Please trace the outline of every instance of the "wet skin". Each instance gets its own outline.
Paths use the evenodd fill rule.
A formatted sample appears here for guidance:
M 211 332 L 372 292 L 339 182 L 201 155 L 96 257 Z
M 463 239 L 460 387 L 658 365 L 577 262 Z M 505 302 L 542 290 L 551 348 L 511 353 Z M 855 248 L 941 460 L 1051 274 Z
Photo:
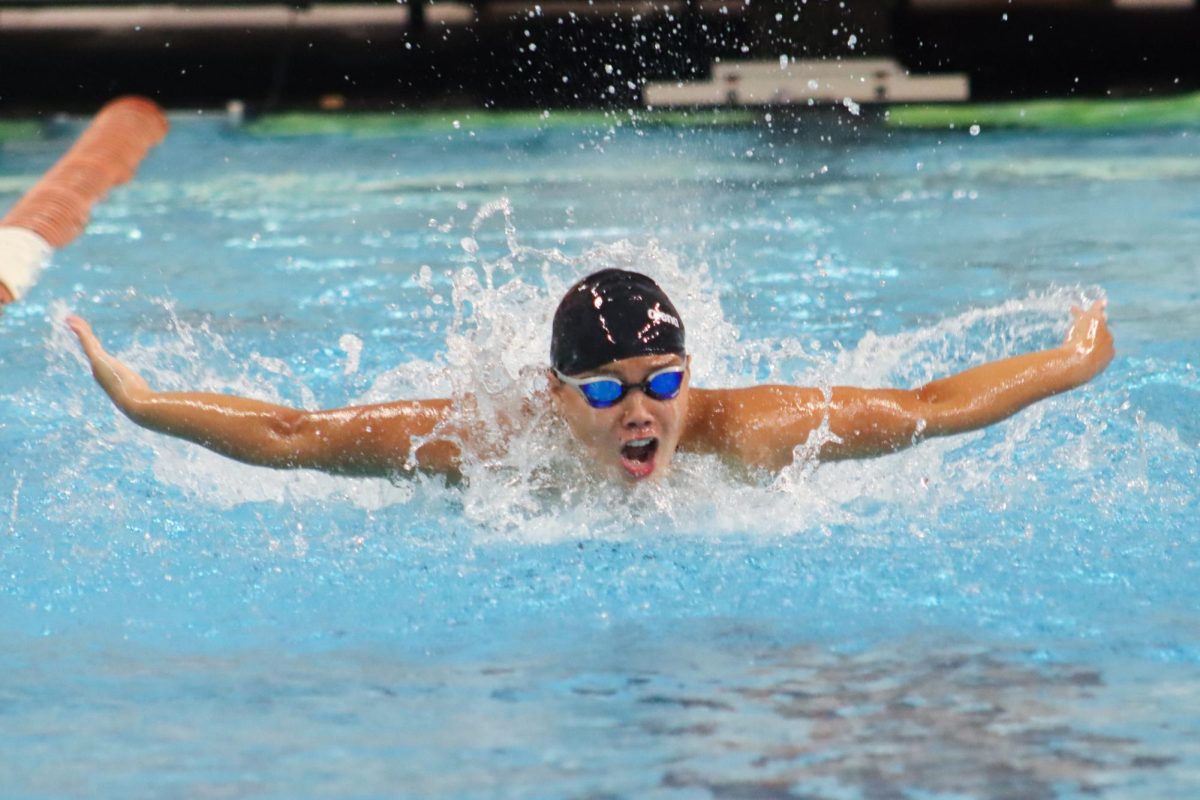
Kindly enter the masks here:
M 1113 343 L 1104 315 L 1105 304 L 1100 301 L 1087 310 L 1072 308 L 1074 320 L 1061 346 L 1002 359 L 911 389 L 766 385 L 729 389 L 701 389 L 690 386 L 690 359 L 681 393 L 671 401 L 655 401 L 635 389 L 611 409 L 591 409 L 578 390 L 550 376 L 551 392 L 559 413 L 604 471 L 636 481 L 665 475 L 677 450 L 717 455 L 736 465 L 773 471 L 788 467 L 807 444 L 806 458 L 830 460 L 879 456 L 912 446 L 926 438 L 962 433 L 996 423 L 1036 401 L 1083 384 L 1103 370 L 1114 356 Z M 684 362 L 680 356 L 648 356 L 618 361 L 577 377 L 608 374 L 627 384 L 639 383 L 656 370 Z M 643 437 L 658 437 L 652 461 L 635 465 L 621 455 L 624 444 Z
M 547 381 L 552 404 L 601 471 L 633 482 L 665 476 L 678 449 L 711 454 L 748 467 L 781 470 L 798 456 L 827 460 L 876 456 L 911 446 L 925 438 L 963 433 L 993 424 L 1040 400 L 1084 384 L 1103 371 L 1114 356 L 1113 342 L 1100 301 L 1087 310 L 1073 309 L 1074 320 L 1060 346 L 986 363 L 913 389 L 839 387 L 818 388 L 774 385 L 708 390 L 690 387 L 690 361 L 678 396 L 657 401 L 635 387 L 610 409 L 591 409 L 578 390 L 550 375 Z M 411 400 L 317 411 L 294 409 L 246 398 L 204 392 L 156 392 L 136 372 L 107 352 L 84 320 L 71 316 L 66 321 L 80 341 L 96 380 L 119 409 L 140 426 L 194 442 L 241 462 L 281 468 L 310 468 L 343 474 L 390 475 L 415 470 L 459 476 L 463 449 L 478 450 L 486 439 L 469 419 L 469 401 L 443 399 Z M 636 387 L 659 369 L 686 361 L 679 355 L 656 355 L 619 360 L 581 377 L 604 373 Z

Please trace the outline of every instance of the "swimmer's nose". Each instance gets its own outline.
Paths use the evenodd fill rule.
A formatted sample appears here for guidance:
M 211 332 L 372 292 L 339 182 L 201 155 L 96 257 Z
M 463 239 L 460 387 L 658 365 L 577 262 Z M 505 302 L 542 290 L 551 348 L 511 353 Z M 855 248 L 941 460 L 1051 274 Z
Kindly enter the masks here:
M 652 424 L 653 420 L 648 410 L 647 399 L 641 391 L 633 391 L 628 394 L 623 403 L 623 427 L 633 430 L 646 427 Z

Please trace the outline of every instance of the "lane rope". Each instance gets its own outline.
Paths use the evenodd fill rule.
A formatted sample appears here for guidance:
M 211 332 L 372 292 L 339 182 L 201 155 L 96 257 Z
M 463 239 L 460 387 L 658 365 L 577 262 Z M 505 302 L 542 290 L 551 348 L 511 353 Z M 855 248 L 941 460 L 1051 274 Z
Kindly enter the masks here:
M 69 244 L 85 230 L 92 207 L 114 187 L 130 180 L 150 150 L 164 139 L 169 127 L 165 114 L 159 106 L 146 98 L 130 96 L 115 99 L 104 106 L 70 149 L 17 202 L 0 220 L 0 296 L 5 288 L 17 300 L 29 291 L 55 251 Z

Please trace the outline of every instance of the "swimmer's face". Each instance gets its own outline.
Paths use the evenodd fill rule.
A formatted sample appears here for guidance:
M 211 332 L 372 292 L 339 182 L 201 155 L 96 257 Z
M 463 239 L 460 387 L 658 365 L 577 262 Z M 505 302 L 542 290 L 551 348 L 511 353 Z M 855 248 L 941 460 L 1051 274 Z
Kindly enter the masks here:
M 690 374 L 685 357 L 678 355 L 646 355 L 616 361 L 572 378 L 584 378 L 596 376 L 612 377 L 626 384 L 639 386 L 653 373 L 671 366 L 685 366 L 684 379 L 678 395 L 668 400 L 657 400 L 648 396 L 639 388 L 632 389 L 615 405 L 602 409 L 592 408 L 576 388 L 565 383 L 551 373 L 549 383 L 555 406 L 574 434 L 588 449 L 604 470 L 636 482 L 666 474 L 684 430 L 687 414 Z

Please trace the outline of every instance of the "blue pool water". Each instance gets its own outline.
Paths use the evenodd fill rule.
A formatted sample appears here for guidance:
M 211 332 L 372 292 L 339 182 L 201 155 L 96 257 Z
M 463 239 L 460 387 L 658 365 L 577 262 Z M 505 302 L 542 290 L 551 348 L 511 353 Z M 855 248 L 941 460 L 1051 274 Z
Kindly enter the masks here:
M 692 130 L 590 122 L 501 127 L 464 115 L 455 126 L 381 136 L 260 137 L 206 118 L 182 115 L 136 179 L 97 209 L 86 236 L 59 254 L 29 298 L 0 319 L 0 797 L 897 798 L 1192 797 L 1200 783 L 1200 414 L 1200 131 L 889 133 L 876 126 L 780 123 Z M 993 358 L 1053 344 L 1065 333 L 1071 304 L 1108 297 L 1118 358 L 1092 385 L 1045 402 L 992 429 L 866 462 L 795 466 L 779 476 L 737 476 L 707 459 L 685 458 L 668 482 L 631 491 L 589 479 L 554 420 L 543 416 L 491 462 L 467 464 L 468 482 L 357 480 L 255 469 L 140 430 L 115 413 L 89 377 L 61 319 L 76 311 L 159 388 L 240 392 L 308 408 L 478 390 L 498 409 L 534 391 L 556 295 L 574 278 L 605 264 L 632 265 L 660 278 L 687 320 L 697 384 L 911 385 Z M 41 139 L 0 145 L 0 205 L 8 206 L 69 144 L 80 125 L 60 122 Z

